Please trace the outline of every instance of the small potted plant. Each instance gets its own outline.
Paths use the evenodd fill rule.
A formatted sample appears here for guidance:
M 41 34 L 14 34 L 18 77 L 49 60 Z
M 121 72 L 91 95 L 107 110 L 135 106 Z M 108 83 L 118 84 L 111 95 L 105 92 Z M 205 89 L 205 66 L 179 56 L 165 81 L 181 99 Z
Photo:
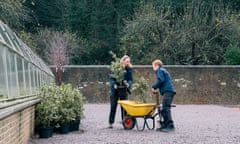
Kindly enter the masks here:
M 135 79 L 135 83 L 133 85 L 132 90 L 132 94 L 140 101 L 144 103 L 147 103 L 149 98 L 150 93 L 149 90 L 149 85 L 147 81 L 144 77 L 138 77 Z
M 125 71 L 121 63 L 120 62 L 120 58 L 117 57 L 116 54 L 114 54 L 111 50 L 110 53 L 112 55 L 113 61 L 111 61 L 110 69 L 111 71 L 112 72 L 110 77 L 111 77 L 115 78 L 118 84 L 121 85 L 123 84 L 122 79 L 123 81 L 124 71 Z

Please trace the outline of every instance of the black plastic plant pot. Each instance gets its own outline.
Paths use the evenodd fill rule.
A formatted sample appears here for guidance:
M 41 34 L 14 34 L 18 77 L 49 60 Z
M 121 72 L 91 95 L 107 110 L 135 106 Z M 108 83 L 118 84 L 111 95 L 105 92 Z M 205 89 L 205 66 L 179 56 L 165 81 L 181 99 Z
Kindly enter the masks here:
M 59 129 L 61 134 L 65 134 L 69 133 L 69 129 L 70 123 L 66 123 L 68 122 L 60 124 L 60 129 Z
M 76 120 L 70 122 L 69 131 L 78 131 L 80 126 L 80 119 L 76 119 Z
M 127 87 L 123 86 L 119 86 L 117 90 L 118 96 L 119 94 L 120 99 L 126 99 L 128 96 L 127 91 Z
M 39 135 L 39 138 L 48 138 L 53 136 L 53 127 L 39 127 L 38 131 Z

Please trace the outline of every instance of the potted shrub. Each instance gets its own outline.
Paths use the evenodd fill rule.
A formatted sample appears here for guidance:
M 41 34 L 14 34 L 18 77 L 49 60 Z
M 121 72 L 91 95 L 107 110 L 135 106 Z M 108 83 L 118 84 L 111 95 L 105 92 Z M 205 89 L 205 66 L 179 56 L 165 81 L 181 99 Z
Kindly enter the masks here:
M 79 130 L 80 123 L 81 119 L 83 116 L 83 110 L 84 110 L 83 106 L 84 96 L 83 98 L 81 91 L 80 93 L 79 89 L 75 88 L 72 90 L 72 94 L 74 101 L 73 105 L 72 103 L 72 107 L 75 117 L 75 119 L 71 121 L 70 126 L 70 131 L 75 131 Z
M 72 109 L 65 107 L 61 108 L 60 108 L 58 112 L 59 116 L 58 125 L 59 123 L 60 129 L 59 127 L 60 133 L 65 134 L 69 132 L 70 122 L 75 119 L 74 114 Z
M 39 95 L 40 102 L 36 105 L 35 114 L 36 129 L 38 133 L 40 138 L 47 138 L 52 136 L 53 132 L 54 122 L 57 118 L 57 108 L 55 102 L 56 99 L 55 86 L 52 84 L 48 85 L 46 85 L 42 87 Z
M 72 88 L 72 85 L 70 84 L 64 84 L 60 86 L 58 90 L 58 109 L 57 111 L 58 119 L 57 121 L 60 126 L 60 133 L 64 134 L 69 132 L 69 127 L 72 122 L 75 122 L 75 120 L 79 121 L 79 123 L 77 123 L 78 126 L 79 127 L 74 129 L 79 129 L 80 119 L 82 115 L 83 117 L 83 97 L 81 92 L 76 88 Z
M 71 97 L 72 90 L 70 86 L 70 84 L 62 84 L 57 90 L 58 99 L 57 106 L 57 113 L 58 117 L 57 122 L 59 124 L 60 128 L 59 127 L 60 133 L 64 134 L 69 132 L 69 125 L 71 120 L 74 120 L 75 116 L 72 107 L 73 102 L 74 104 L 74 100 L 72 96 Z

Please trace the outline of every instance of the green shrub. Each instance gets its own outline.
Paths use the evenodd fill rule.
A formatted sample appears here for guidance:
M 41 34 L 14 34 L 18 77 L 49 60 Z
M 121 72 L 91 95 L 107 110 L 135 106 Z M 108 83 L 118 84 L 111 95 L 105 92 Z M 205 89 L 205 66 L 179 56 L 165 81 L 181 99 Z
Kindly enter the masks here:
M 230 48 L 228 48 L 224 56 L 226 64 L 231 65 L 240 65 L 240 48 L 236 46 Z
M 49 84 L 51 85 L 46 85 L 41 88 L 41 91 L 39 95 L 40 102 L 36 105 L 36 117 L 35 115 L 36 121 L 35 119 L 36 125 L 41 125 L 45 127 L 49 127 L 58 119 L 57 110 L 58 110 L 57 103 L 56 103 L 58 98 L 56 90 L 56 86 L 53 84 Z
M 72 88 L 72 85 L 70 84 L 62 84 L 58 89 L 59 98 L 58 113 L 59 117 L 58 122 L 62 123 L 67 122 L 69 122 L 75 119 L 76 118 L 83 117 L 83 102 L 84 98 L 81 92 L 76 88 Z
M 36 124 L 39 125 L 45 125 L 49 126 L 54 123 L 60 123 L 69 122 L 74 119 L 77 118 L 83 117 L 83 106 L 84 98 L 81 92 L 77 88 L 73 88 L 71 84 L 62 84 L 62 86 L 58 86 L 54 84 L 49 84 L 51 85 L 46 85 L 41 88 L 41 91 L 39 95 L 40 102 L 36 105 Z
M 121 63 L 120 62 L 120 58 L 117 57 L 116 54 L 111 51 L 110 52 L 111 56 L 112 54 L 113 61 L 111 61 L 110 70 L 113 72 L 112 77 L 113 77 L 115 78 L 117 82 L 121 84 L 122 80 L 123 80 L 124 72 L 125 71 Z
M 146 103 L 147 102 L 149 101 L 150 96 L 149 85 L 147 81 L 144 77 L 137 77 L 134 82 L 133 84 L 132 91 L 133 95 L 137 97 L 136 98 L 142 102 Z

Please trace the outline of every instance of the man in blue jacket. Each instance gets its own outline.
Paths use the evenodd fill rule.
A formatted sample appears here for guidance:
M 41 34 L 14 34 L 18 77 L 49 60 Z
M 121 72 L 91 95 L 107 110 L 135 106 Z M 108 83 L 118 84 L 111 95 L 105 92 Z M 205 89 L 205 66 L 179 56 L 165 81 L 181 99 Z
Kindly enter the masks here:
M 161 66 L 163 65 L 162 61 L 161 61 L 157 59 L 152 62 L 152 65 L 153 69 L 156 73 L 157 78 L 157 82 L 152 86 L 152 92 L 155 93 L 159 90 L 161 95 L 163 96 L 162 101 L 162 114 L 164 122 L 163 123 L 160 128 L 157 128 L 157 131 L 161 131 L 165 132 L 172 131 L 175 129 L 171 114 L 171 106 L 174 96 L 176 93 L 176 91 L 173 85 L 173 82 L 170 74 L 166 69 Z

